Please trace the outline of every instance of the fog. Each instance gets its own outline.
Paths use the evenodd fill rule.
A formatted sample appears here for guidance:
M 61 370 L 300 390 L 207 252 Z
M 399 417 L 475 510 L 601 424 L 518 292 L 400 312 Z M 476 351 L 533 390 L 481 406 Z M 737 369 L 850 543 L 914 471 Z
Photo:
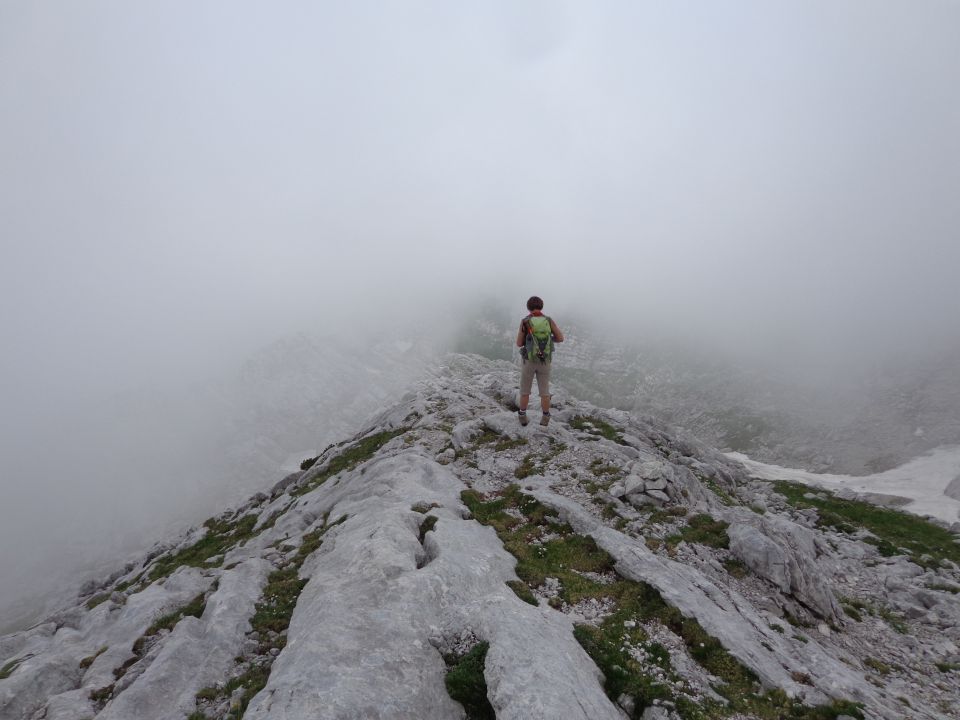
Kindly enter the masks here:
M 518 318 L 532 293 L 543 295 L 549 310 L 612 324 L 629 337 L 671 336 L 712 352 L 775 368 L 814 365 L 825 380 L 887 357 L 926 356 L 959 341 L 960 283 L 960 4 L 953 0 L 739 3 L 5 2 L 0 6 L 0 627 L 5 603 L 53 582 L 64 565 L 95 564 L 101 547 L 138 549 L 178 519 L 215 509 L 203 479 L 223 469 L 211 455 L 237 407 L 223 401 L 245 360 L 272 342 L 303 332 L 329 338 L 401 337 L 407 332 L 441 339 L 482 299 L 515 305 Z

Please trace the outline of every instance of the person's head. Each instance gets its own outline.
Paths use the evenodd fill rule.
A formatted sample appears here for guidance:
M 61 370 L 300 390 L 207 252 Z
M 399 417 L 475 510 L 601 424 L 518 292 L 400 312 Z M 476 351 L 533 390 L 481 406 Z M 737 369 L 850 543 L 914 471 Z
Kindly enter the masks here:
M 537 296 L 533 296 L 528 299 L 527 303 L 527 307 L 528 311 L 542 310 L 544 305 L 543 300 Z

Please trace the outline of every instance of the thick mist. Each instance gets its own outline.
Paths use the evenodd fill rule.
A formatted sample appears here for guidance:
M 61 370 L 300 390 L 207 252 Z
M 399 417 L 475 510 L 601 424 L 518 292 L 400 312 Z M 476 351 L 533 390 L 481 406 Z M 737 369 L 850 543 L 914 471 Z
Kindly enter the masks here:
M 823 386 L 890 358 L 930 357 L 958 342 L 960 231 L 960 47 L 956 42 L 960 5 L 954 2 L 670 3 L 207 3 L 11 2 L 0 7 L 0 388 L 0 627 L 6 604 L 57 584 L 58 573 L 145 545 L 241 496 L 285 450 L 254 434 L 259 421 L 282 425 L 284 403 L 305 402 L 298 421 L 317 423 L 316 441 L 303 441 L 305 452 L 366 419 L 361 413 L 392 397 L 456 335 L 458 319 L 491 297 L 522 312 L 525 297 L 538 292 L 550 309 L 631 337 L 665 337 L 767 369 L 810 374 Z M 394 384 L 380 385 L 355 370 L 367 341 L 414 342 L 414 350 L 384 354 Z M 274 354 L 298 360 L 281 392 L 269 396 L 256 370 Z M 331 388 L 356 402 L 348 418 L 323 410 Z M 230 473 L 261 462 L 239 487 Z M 252 437 L 250 458 L 230 443 Z M 312 339 L 277 348 L 299 332 Z

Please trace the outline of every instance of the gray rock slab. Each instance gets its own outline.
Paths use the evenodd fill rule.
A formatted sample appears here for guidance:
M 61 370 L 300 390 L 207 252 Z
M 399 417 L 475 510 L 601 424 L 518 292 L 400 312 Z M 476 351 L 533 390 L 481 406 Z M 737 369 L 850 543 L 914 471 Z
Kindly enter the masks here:
M 44 712 L 43 720 L 91 720 L 95 717 L 96 711 L 94 706 L 89 697 L 90 689 L 82 688 L 63 693 L 52 698 L 47 702 Z
M 812 704 L 820 704 L 830 697 L 852 699 L 866 703 L 878 717 L 894 720 L 902 716 L 902 711 L 887 700 L 857 672 L 835 659 L 813 640 L 805 644 L 796 643 L 770 629 L 763 617 L 733 588 L 718 586 L 693 567 L 656 555 L 642 543 L 605 525 L 575 502 L 552 492 L 544 483 L 531 493 L 542 503 L 559 511 L 562 517 L 578 532 L 592 536 L 598 544 L 615 558 L 617 571 L 629 579 L 646 582 L 656 588 L 667 601 L 688 617 L 695 618 L 708 633 L 717 638 L 730 653 L 757 674 L 766 687 L 780 687 L 790 694 Z M 809 675 L 814 683 L 814 688 L 802 685 L 793 679 L 793 672 Z
M 214 684 L 228 673 L 241 649 L 245 633 L 250 629 L 249 621 L 272 566 L 264 560 L 251 560 L 222 574 L 218 590 L 209 597 L 201 618 L 187 617 L 178 622 L 151 664 L 127 689 L 115 696 L 98 716 L 98 720 L 128 720 L 132 718 L 154 718 L 158 720 L 181 720 L 196 709 L 195 694 L 203 687 Z
M 514 559 L 503 548 L 492 529 L 463 518 L 459 495 L 465 486 L 445 468 L 412 452 L 368 465 L 363 480 L 364 491 L 317 497 L 321 506 L 330 502 L 330 517 L 349 516 L 347 521 L 333 530 L 303 571 L 310 576 L 291 621 L 288 643 L 275 662 L 267 687 L 252 701 L 246 716 L 249 720 L 290 720 L 308 717 L 341 718 L 462 718 L 462 708 L 449 697 L 444 686 L 445 663 L 430 639 L 455 637 L 468 630 L 490 644 L 485 670 L 489 696 L 500 720 L 515 718 L 621 718 L 603 692 L 598 670 L 575 640 L 568 620 L 554 610 L 537 608 L 520 601 L 504 583 L 514 578 Z M 418 538 L 418 518 L 409 509 L 412 501 L 427 496 L 442 506 L 431 511 L 439 520 L 421 548 Z

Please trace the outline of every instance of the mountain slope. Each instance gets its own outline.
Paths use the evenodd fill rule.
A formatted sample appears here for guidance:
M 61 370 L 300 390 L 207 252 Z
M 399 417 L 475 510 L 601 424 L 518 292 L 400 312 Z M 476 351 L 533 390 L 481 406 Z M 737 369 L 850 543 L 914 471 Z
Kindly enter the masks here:
M 650 420 L 573 401 L 559 393 L 551 426 L 520 428 L 512 411 L 515 368 L 473 356 L 451 356 L 446 364 L 356 437 L 326 450 L 306 472 L 298 472 L 109 579 L 81 603 L 26 631 L 0 638 L 0 717 L 29 719 L 234 717 L 261 718 L 541 718 L 830 718 L 842 715 L 893 718 L 948 718 L 960 708 L 958 682 L 958 547 L 943 529 L 928 525 L 927 545 L 890 551 L 888 540 L 810 507 L 787 486 L 756 481 L 728 457 Z

